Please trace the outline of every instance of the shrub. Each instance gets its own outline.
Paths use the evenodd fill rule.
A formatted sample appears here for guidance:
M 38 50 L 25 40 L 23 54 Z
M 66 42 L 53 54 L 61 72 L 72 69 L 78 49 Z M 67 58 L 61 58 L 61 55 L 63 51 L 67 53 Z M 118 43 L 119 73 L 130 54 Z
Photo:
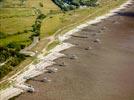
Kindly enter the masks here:
M 21 32 L 17 32 L 17 34 L 21 34 Z
M 2 78 L 3 77 L 11 71 L 13 70 L 11 66 L 9 65 L 2 65 L 4 66 L 0 66 L 0 78 Z
M 39 4 L 40 7 L 43 7 L 43 3 L 41 1 Z
M 88 6 L 95 6 L 97 1 L 99 0 L 54 0 L 52 1 L 56 4 L 64 11 L 72 10 L 78 8 L 80 6 L 85 6 L 83 5 Z
M 24 33 L 28 33 L 28 30 L 24 30 Z
M 6 34 L 2 32 L 0 32 L 0 39 L 7 37 L 6 36 Z
M 10 48 L 14 49 L 18 51 L 21 50 L 21 45 L 15 42 L 12 42 L 8 44 L 7 47 Z
M 11 71 L 13 70 L 13 68 L 20 64 L 21 61 L 25 60 L 26 56 L 22 54 L 19 53 L 19 51 L 17 51 L 11 48 L 5 47 L 0 47 L 0 63 L 2 63 L 6 61 L 7 61 L 6 64 L 5 64 L 2 66 L 0 66 L 0 78 L 2 78 L 3 77 Z

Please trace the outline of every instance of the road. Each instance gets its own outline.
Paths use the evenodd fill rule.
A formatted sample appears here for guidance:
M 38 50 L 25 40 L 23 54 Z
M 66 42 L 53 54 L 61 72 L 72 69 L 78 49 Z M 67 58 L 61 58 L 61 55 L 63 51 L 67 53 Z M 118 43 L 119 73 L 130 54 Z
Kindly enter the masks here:
M 60 64 L 60 63 L 64 62 L 65 66 L 52 65 L 60 70 L 56 73 L 51 74 L 49 73 L 45 73 L 35 78 L 37 80 L 44 79 L 42 78 L 47 77 L 53 81 L 49 83 L 44 83 L 37 81 L 31 81 L 27 82 L 34 86 L 37 91 L 33 94 L 25 93 L 16 98 L 16 100 L 134 100 L 134 3 L 126 8 L 126 9 L 116 13 L 117 14 L 104 20 L 97 24 L 91 25 L 76 33 L 75 35 L 84 36 L 89 37 L 87 38 L 73 37 L 65 41 L 76 45 L 76 46 L 62 52 L 63 53 L 70 56 L 74 55 L 78 58 L 74 59 L 70 59 L 66 57 L 57 59 L 56 63 Z

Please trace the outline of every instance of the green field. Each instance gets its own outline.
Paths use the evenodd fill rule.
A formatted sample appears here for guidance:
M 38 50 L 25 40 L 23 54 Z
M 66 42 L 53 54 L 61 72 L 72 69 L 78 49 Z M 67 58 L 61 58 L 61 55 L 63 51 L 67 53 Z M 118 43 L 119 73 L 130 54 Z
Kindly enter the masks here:
M 41 13 L 48 14 L 51 10 L 55 11 L 59 11 L 59 8 L 50 0 L 27 0 L 27 1 L 24 7 L 20 7 L 18 6 L 12 7 L 13 3 L 14 3 L 18 1 L 19 0 L 16 0 L 13 2 L 13 0 L 5 0 L 5 3 L 6 7 L 4 7 L 0 8 L 0 32 L 2 32 L 7 35 L 14 35 L 15 33 L 15 36 L 8 36 L 7 38 L 1 39 L 0 40 L 0 45 L 7 45 L 7 43 L 12 42 L 20 42 L 20 41 L 23 42 L 23 40 L 25 45 L 25 41 L 28 41 L 28 39 L 31 34 L 30 32 L 26 33 L 26 34 L 24 33 L 20 35 L 21 34 L 16 35 L 16 33 L 25 31 L 26 30 L 30 30 L 32 29 L 32 25 L 35 23 L 36 17 L 36 16 L 32 7 L 40 8 L 39 9 L 43 12 Z M 43 3 L 43 7 L 40 7 L 39 4 L 41 2 Z M 23 38 L 21 39 L 20 37 L 22 36 Z M 17 40 L 15 39 L 18 38 Z M 18 40 L 19 38 L 19 41 Z
M 28 0 L 26 4 L 26 8 L 22 7 L 24 8 L 18 7 L 20 8 L 4 8 L 0 9 L 0 32 L 2 32 L 6 34 L 12 35 L 16 33 L 18 32 L 22 32 L 25 30 L 29 30 L 33 27 L 30 27 L 34 24 L 36 17 L 32 8 L 30 8 L 34 6 L 40 8 L 44 14 L 48 14 L 47 18 L 45 18 L 41 26 L 41 38 L 52 35 L 53 34 L 61 28 L 65 27 L 66 28 L 71 25 L 75 23 L 77 25 L 82 22 L 88 19 L 90 19 L 97 15 L 99 16 L 100 15 L 107 12 L 110 8 L 111 9 L 126 0 L 101 0 L 101 1 L 100 5 L 96 7 L 92 7 L 83 9 L 79 9 L 71 11 L 69 11 L 65 13 L 59 12 L 59 13 L 57 12 L 61 10 L 50 0 L 35 0 L 37 1 Z M 0 39 L 0 45 L 5 45 L 10 42 L 12 40 L 12 41 L 14 40 L 16 43 L 16 40 L 13 39 L 11 39 L 13 37 L 13 38 L 18 36 L 12 36 L 11 35 L 10 41 L 9 39 L 9 37 L 7 37 L 8 38 L 6 42 Z M 30 32 L 28 32 L 29 35 L 25 35 L 26 41 L 29 38 Z M 39 4 L 41 2 L 43 3 L 43 7 L 40 7 Z M 98 11 L 95 15 L 94 13 L 98 10 L 102 10 L 100 11 Z M 9 3 L 13 0 L 9 0 L 8 3 Z M 25 42 L 24 38 L 21 40 Z M 19 38 L 21 36 L 19 35 L 18 35 Z M 24 34 L 21 35 L 24 36 Z M 21 41 L 20 39 L 19 43 Z M 3 40 L 6 40 L 6 38 L 5 39 Z
M 67 31 L 75 26 L 76 26 L 88 20 L 90 20 L 97 16 L 99 16 L 108 12 L 109 10 L 114 8 L 115 7 L 116 7 L 126 1 L 127 0 L 101 0 L 101 2 L 99 6 L 86 8 L 82 9 L 72 10 L 74 11 L 69 11 L 65 13 L 61 13 L 49 16 L 48 17 L 46 20 L 45 18 L 42 24 L 41 31 L 41 38 L 45 36 L 47 36 L 51 35 L 55 33 L 60 29 L 62 30 L 57 33 L 63 33 Z
M 40 10 L 42 14 L 47 15 L 51 12 L 56 12 L 56 13 L 60 11 L 59 7 L 56 5 L 50 0 L 26 0 L 25 4 L 21 5 L 19 4 L 21 3 L 20 0 L 5 0 L 2 2 L 3 4 L 4 5 L 0 4 L 0 78 L 0 79 L 4 77 L 7 74 L 11 74 L 8 72 L 15 71 L 18 67 L 19 69 L 19 65 L 24 67 L 25 66 L 23 62 L 27 62 L 24 58 L 20 57 L 23 55 L 17 53 L 19 53 L 19 50 L 23 49 L 25 47 L 29 46 L 32 42 L 32 37 L 35 33 L 35 31 L 33 31 L 33 24 L 34 26 L 39 16 L 37 13 L 37 9 L 39 9 Z M 5 64 L 1 66 L 2 63 L 3 64 L 3 63 Z

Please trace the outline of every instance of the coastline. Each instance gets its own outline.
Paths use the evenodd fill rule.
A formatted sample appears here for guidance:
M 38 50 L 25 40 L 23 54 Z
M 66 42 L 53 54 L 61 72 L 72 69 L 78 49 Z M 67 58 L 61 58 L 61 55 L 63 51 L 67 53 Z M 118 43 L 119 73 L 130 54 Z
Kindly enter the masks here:
M 29 70 L 28 70 L 20 75 L 13 80 L 16 80 L 17 84 L 25 84 L 23 83 L 27 80 L 23 78 L 25 75 L 27 76 L 31 75 L 29 76 L 33 77 L 37 76 L 43 73 L 44 72 L 35 70 L 36 66 L 40 66 L 41 64 L 42 68 L 40 69 L 44 69 L 48 66 L 52 65 L 54 62 L 52 61 L 60 57 L 64 56 L 63 54 L 59 53 L 61 51 L 69 48 L 73 46 L 74 45 L 72 45 L 68 43 L 64 43 L 64 40 L 69 39 L 73 33 L 80 31 L 81 29 L 89 25 L 94 24 L 99 22 L 103 19 L 105 19 L 115 14 L 115 12 L 119 11 L 123 9 L 124 9 L 129 3 L 130 5 L 132 0 L 129 0 L 118 8 L 114 9 L 115 10 L 109 11 L 111 12 L 107 14 L 96 18 L 95 20 L 89 21 L 88 21 L 84 24 L 82 24 L 78 26 L 72 30 L 66 33 L 62 36 L 59 36 L 59 39 L 62 43 L 63 41 L 63 43 L 57 46 L 49 52 L 51 53 L 46 56 L 44 58 L 42 54 L 42 58 L 39 59 L 41 60 L 38 64 L 34 65 L 29 65 Z M 2 97 L 1 100 L 6 100 L 14 96 L 18 95 L 23 92 L 24 92 L 23 90 L 16 88 L 14 88 L 13 86 L 1 92 L 2 95 L 0 96 Z M 52 58 L 54 59 L 49 59 Z M 44 62 L 45 60 L 45 64 Z M 31 73 L 32 71 L 32 75 Z

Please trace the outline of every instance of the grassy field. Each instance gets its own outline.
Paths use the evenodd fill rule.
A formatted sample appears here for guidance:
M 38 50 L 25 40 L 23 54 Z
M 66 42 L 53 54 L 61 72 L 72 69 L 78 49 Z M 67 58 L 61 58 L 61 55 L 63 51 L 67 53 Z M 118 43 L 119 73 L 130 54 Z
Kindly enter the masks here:
M 50 0 L 27 0 L 27 1 L 24 7 L 18 7 L 20 6 L 14 7 L 10 6 L 12 5 L 19 0 L 12 1 L 14 0 L 6 0 L 5 3 L 6 7 L 0 8 L 0 32 L 2 32 L 6 34 L 7 35 L 14 35 L 15 33 L 15 36 L 8 36 L 7 38 L 1 39 L 0 40 L 0 45 L 7 45 L 7 43 L 14 42 L 25 42 L 24 43 L 24 44 L 28 44 L 30 43 L 25 43 L 26 41 L 27 42 L 29 37 L 31 34 L 30 32 L 16 35 L 16 33 L 21 32 L 23 32 L 25 30 L 30 30 L 33 28 L 31 27 L 35 22 L 36 16 L 34 12 L 32 7 L 34 7 L 38 8 L 43 12 L 41 13 L 48 14 L 51 10 L 56 11 L 61 10 Z M 44 4 L 43 5 L 43 7 L 40 7 L 39 4 L 40 3 Z
M 51 13 L 44 20 L 41 27 L 41 36 L 39 37 L 43 38 L 52 35 L 57 31 L 60 29 L 63 29 L 60 31 L 64 31 L 69 28 L 75 26 L 88 19 L 92 19 L 97 14 L 98 16 L 104 13 L 105 13 L 110 9 L 120 4 L 127 0 L 101 0 L 101 4 L 99 6 L 95 7 L 88 8 L 71 11 L 64 13 L 56 13 L 55 15 L 54 11 L 57 12 L 61 10 L 50 0 L 37 0 L 31 1 L 33 0 L 27 0 L 25 7 L 27 8 L 20 7 L 18 8 L 4 8 L 0 9 L 0 32 L 4 32 L 6 34 L 14 34 L 18 32 L 21 32 L 25 30 L 29 30 L 33 27 L 30 27 L 34 24 L 35 20 L 36 17 L 32 8 L 32 7 L 36 7 L 40 9 L 44 14 L 46 14 Z M 19 38 L 19 41 L 23 42 L 28 41 L 29 36 L 31 35 L 29 31 L 27 34 L 23 34 L 16 36 L 7 37 L 7 39 L 1 39 L 0 41 L 0 45 L 6 45 L 7 43 L 14 42 L 18 42 L 18 40 L 14 39 L 17 37 Z M 43 7 L 40 7 L 39 4 L 41 1 L 43 5 Z M 24 36 L 25 37 L 25 41 L 24 38 L 20 39 L 21 35 Z M 13 0 L 9 0 L 8 3 L 9 3 Z M 97 13 L 95 14 L 96 11 L 98 11 Z M 13 39 L 10 38 L 14 37 L 13 38 Z M 97 10 L 102 10 L 100 11 Z M 28 44 L 30 43 L 25 43 Z
M 31 43 L 31 40 L 28 38 L 30 37 L 32 33 L 28 32 L 30 33 L 25 33 L 17 35 L 8 36 L 7 38 L 1 39 L 0 40 L 0 45 L 2 45 L 3 46 L 8 44 L 12 42 L 17 42 L 18 43 L 27 45 Z
M 1 27 L 1 32 L 3 32 L 7 34 L 14 34 L 18 32 L 21 32 L 25 30 L 30 30 L 32 25 L 33 25 L 34 21 L 35 21 L 35 17 L 33 16 L 29 17 L 23 17 L 17 18 L 19 17 L 15 18 L 17 17 L 12 18 L 8 18 L 2 19 L 0 21 L 1 25 L 0 23 Z
M 21 17 L 23 17 L 24 15 L 24 17 L 28 16 L 32 16 L 35 14 L 30 11 L 33 9 L 25 8 L 1 8 L 0 11 L 1 14 L 0 15 L 1 20 L 3 17 L 3 19 L 6 18 Z
M 34 6 L 40 8 L 42 12 L 46 14 L 50 12 L 52 10 L 56 11 L 60 10 L 58 6 L 53 3 L 52 0 L 28 0 L 27 4 L 25 5 L 28 7 L 33 7 Z M 43 5 L 43 7 L 40 7 L 39 5 L 40 1 Z
M 30 37 L 32 36 L 34 32 L 30 31 L 32 30 L 32 25 L 34 25 L 37 17 L 38 15 L 35 14 L 34 8 L 39 9 L 43 14 L 47 15 L 51 12 L 56 13 L 60 11 L 59 7 L 56 5 L 50 0 L 27 0 L 27 2 L 22 6 L 19 5 L 20 2 L 17 2 L 20 0 L 4 0 L 4 5 L 2 8 L 0 4 L 0 47 L 6 47 L 11 43 L 16 43 L 17 45 L 26 46 L 30 45 L 32 42 Z M 22 62 L 17 66 L 12 69 L 14 70 L 10 72 L 6 77 L 6 78 L 9 77 L 23 68 L 19 66 L 21 66 L 25 67 L 26 66 L 25 63 L 31 63 L 31 59 L 30 61 L 27 60 L 32 58 L 28 58 Z M 39 49 L 41 50 L 42 49 L 47 45 L 48 41 L 49 40 L 41 40 L 41 42 L 37 45 L 41 47 L 35 47 L 34 46 L 33 51 L 35 51 Z M 2 37 L 1 39 L 1 34 L 4 34 L 4 38 Z M 3 66 L 0 66 L 0 67 L 4 69 L 1 70 L 5 70 Z M 4 54 L 2 50 L 0 52 L 2 52 L 1 55 Z M 5 62 L 9 59 L 8 58 L 4 60 L 6 61 Z M 41 3 L 44 6 L 40 6 Z M 1 72 L 0 75 L 1 76 L 2 76 Z M 6 65 L 8 65 L 7 62 Z M 16 61 L 17 63 L 17 60 Z M 3 62 L 4 64 L 4 61 Z M 5 80 L 5 77 L 4 78 Z
M 75 26 L 79 25 L 79 24 L 84 22 L 88 20 L 90 20 L 97 16 L 101 15 L 108 12 L 109 10 L 114 8 L 115 7 L 116 7 L 126 1 L 127 0 L 101 0 L 101 2 L 99 6 L 95 7 L 88 8 L 82 9 L 78 9 L 74 11 L 70 11 L 65 13 L 66 14 L 62 13 L 57 14 L 50 16 L 48 16 L 48 19 L 45 19 L 42 24 L 41 31 L 41 37 L 48 36 L 53 34 L 60 29 L 62 30 L 57 34 L 64 32 L 63 33 L 67 31 L 69 29 L 74 27 Z
M 3 39 L 0 39 L 0 45 L 4 46 L 5 45 L 6 45 L 11 42 L 21 42 L 19 41 L 26 43 L 24 42 L 28 41 L 29 37 L 31 34 L 30 32 L 20 34 L 16 34 L 16 33 L 23 32 L 25 30 L 30 30 L 32 25 L 33 25 L 34 21 L 35 21 L 35 17 L 34 16 L 30 16 L 26 17 L 26 14 L 23 18 L 23 15 L 22 17 L 18 17 L 17 15 L 17 17 L 7 18 L 1 18 L 0 21 L 0 32 L 2 32 L 7 35 L 7 37 Z M 4 17 L 5 15 L 6 17 L 6 14 L 3 14 Z M 12 13 L 11 16 L 13 16 Z M 3 12 L 0 12 L 0 14 L 1 13 Z M 1 14 L 0 15 L 2 16 L 2 14 Z M 20 13 L 22 14 L 22 12 Z

